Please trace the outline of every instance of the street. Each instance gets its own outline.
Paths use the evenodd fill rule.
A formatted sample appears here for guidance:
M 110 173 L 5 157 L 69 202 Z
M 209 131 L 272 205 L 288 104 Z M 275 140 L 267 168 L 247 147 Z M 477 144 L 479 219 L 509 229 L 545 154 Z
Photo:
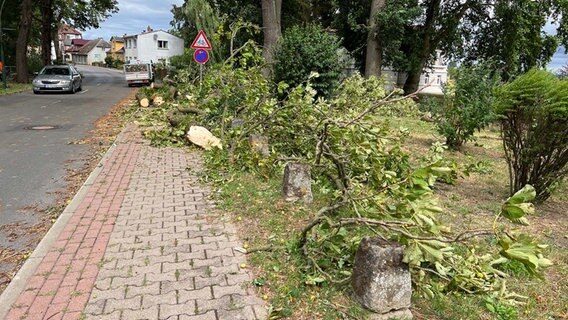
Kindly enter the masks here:
M 121 71 L 87 66 L 76 66 L 83 75 L 83 91 L 75 94 L 43 94 L 35 95 L 31 92 L 0 97 L 0 251 L 6 248 L 20 250 L 29 245 L 30 240 L 24 231 L 41 220 L 41 210 L 46 210 L 55 205 L 59 193 L 65 191 L 66 183 L 66 170 L 81 167 L 87 157 L 88 146 L 77 142 L 85 138 L 97 119 L 109 112 L 112 106 L 125 97 L 131 90 L 126 85 Z M 4 267 L 0 263 L 0 273 Z

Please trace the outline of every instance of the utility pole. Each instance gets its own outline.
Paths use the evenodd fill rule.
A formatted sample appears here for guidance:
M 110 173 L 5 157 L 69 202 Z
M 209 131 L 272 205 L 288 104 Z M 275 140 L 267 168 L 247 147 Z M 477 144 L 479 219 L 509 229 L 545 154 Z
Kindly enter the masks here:
M 0 6 L 0 62 L 1 60 L 3 64 L 2 73 L 2 80 L 5 91 L 7 88 L 6 71 L 7 69 L 6 64 L 4 56 L 3 35 L 2 22 L 2 13 L 5 0 L 2 0 L 2 2 Z

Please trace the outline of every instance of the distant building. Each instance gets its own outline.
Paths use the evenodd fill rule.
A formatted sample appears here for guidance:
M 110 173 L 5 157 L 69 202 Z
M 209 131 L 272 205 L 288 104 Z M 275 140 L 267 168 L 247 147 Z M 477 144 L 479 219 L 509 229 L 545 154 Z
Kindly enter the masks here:
M 443 95 L 443 85 L 448 81 L 448 64 L 440 52 L 438 50 L 436 60 L 432 66 L 424 71 L 420 77 L 419 88 L 420 92 L 424 94 L 439 95 Z M 381 73 L 386 80 L 387 84 L 390 88 L 404 86 L 407 76 L 407 74 L 403 72 L 396 72 L 389 68 L 384 68 Z
M 114 36 L 110 38 L 110 42 L 111 48 L 107 51 L 106 56 L 112 58 L 116 60 L 124 61 L 125 59 L 124 37 L 118 37 Z
M 125 35 L 124 37 L 125 53 L 124 54 L 126 62 L 134 62 L 138 61 L 143 62 L 156 62 L 169 63 L 170 57 L 184 54 L 184 43 L 183 39 L 162 30 L 154 30 L 149 27 L 145 31 L 140 34 L 134 35 Z
M 82 39 L 82 34 L 76 29 L 65 24 L 63 24 L 58 28 L 57 37 L 56 41 L 57 41 L 59 51 L 59 55 L 63 58 L 64 61 L 71 61 L 71 56 L 66 54 L 67 51 L 71 49 L 72 45 L 72 39 Z M 52 42 L 52 50 L 51 54 L 52 56 L 52 60 L 56 60 L 57 56 L 55 43 Z
M 76 64 L 91 65 L 94 63 L 104 63 L 106 56 L 106 52 L 112 47 L 109 43 L 101 38 L 89 41 L 81 46 L 75 51 L 71 52 L 72 62 Z M 76 42 L 77 40 L 73 41 Z

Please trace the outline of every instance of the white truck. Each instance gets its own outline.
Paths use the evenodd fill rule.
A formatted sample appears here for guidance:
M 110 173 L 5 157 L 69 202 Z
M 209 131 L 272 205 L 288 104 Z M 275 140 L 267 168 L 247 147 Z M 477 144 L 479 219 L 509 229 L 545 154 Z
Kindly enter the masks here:
M 129 87 L 135 85 L 150 85 L 154 80 L 153 66 L 152 63 L 129 63 L 124 65 L 124 71 L 125 79 Z

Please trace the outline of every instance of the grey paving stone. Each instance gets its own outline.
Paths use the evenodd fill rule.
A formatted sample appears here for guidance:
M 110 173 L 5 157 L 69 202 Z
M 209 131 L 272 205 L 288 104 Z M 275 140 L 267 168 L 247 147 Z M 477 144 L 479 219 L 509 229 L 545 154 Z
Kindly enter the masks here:
M 264 301 L 255 296 L 249 288 L 253 277 L 238 267 L 246 261 L 246 257 L 232 249 L 242 245 L 238 238 L 236 229 L 225 214 L 215 210 L 213 203 L 209 200 L 210 189 L 199 185 L 195 174 L 186 170 L 189 166 L 193 171 L 202 168 L 199 156 L 176 149 L 157 149 L 145 145 L 139 157 L 111 236 L 104 258 L 111 262 L 102 264 L 86 310 L 90 311 L 86 316 L 91 319 L 98 316 L 119 317 L 126 319 L 191 319 L 210 320 L 229 319 L 265 319 L 267 315 Z
M 167 319 L 173 316 L 186 315 L 196 315 L 196 308 L 195 301 L 189 301 L 182 304 L 163 304 L 159 306 L 159 311 L 160 319 Z
M 153 320 L 158 319 L 158 314 L 159 310 L 158 306 L 152 306 L 154 307 L 140 309 L 138 310 L 123 310 L 122 313 L 122 320 Z

